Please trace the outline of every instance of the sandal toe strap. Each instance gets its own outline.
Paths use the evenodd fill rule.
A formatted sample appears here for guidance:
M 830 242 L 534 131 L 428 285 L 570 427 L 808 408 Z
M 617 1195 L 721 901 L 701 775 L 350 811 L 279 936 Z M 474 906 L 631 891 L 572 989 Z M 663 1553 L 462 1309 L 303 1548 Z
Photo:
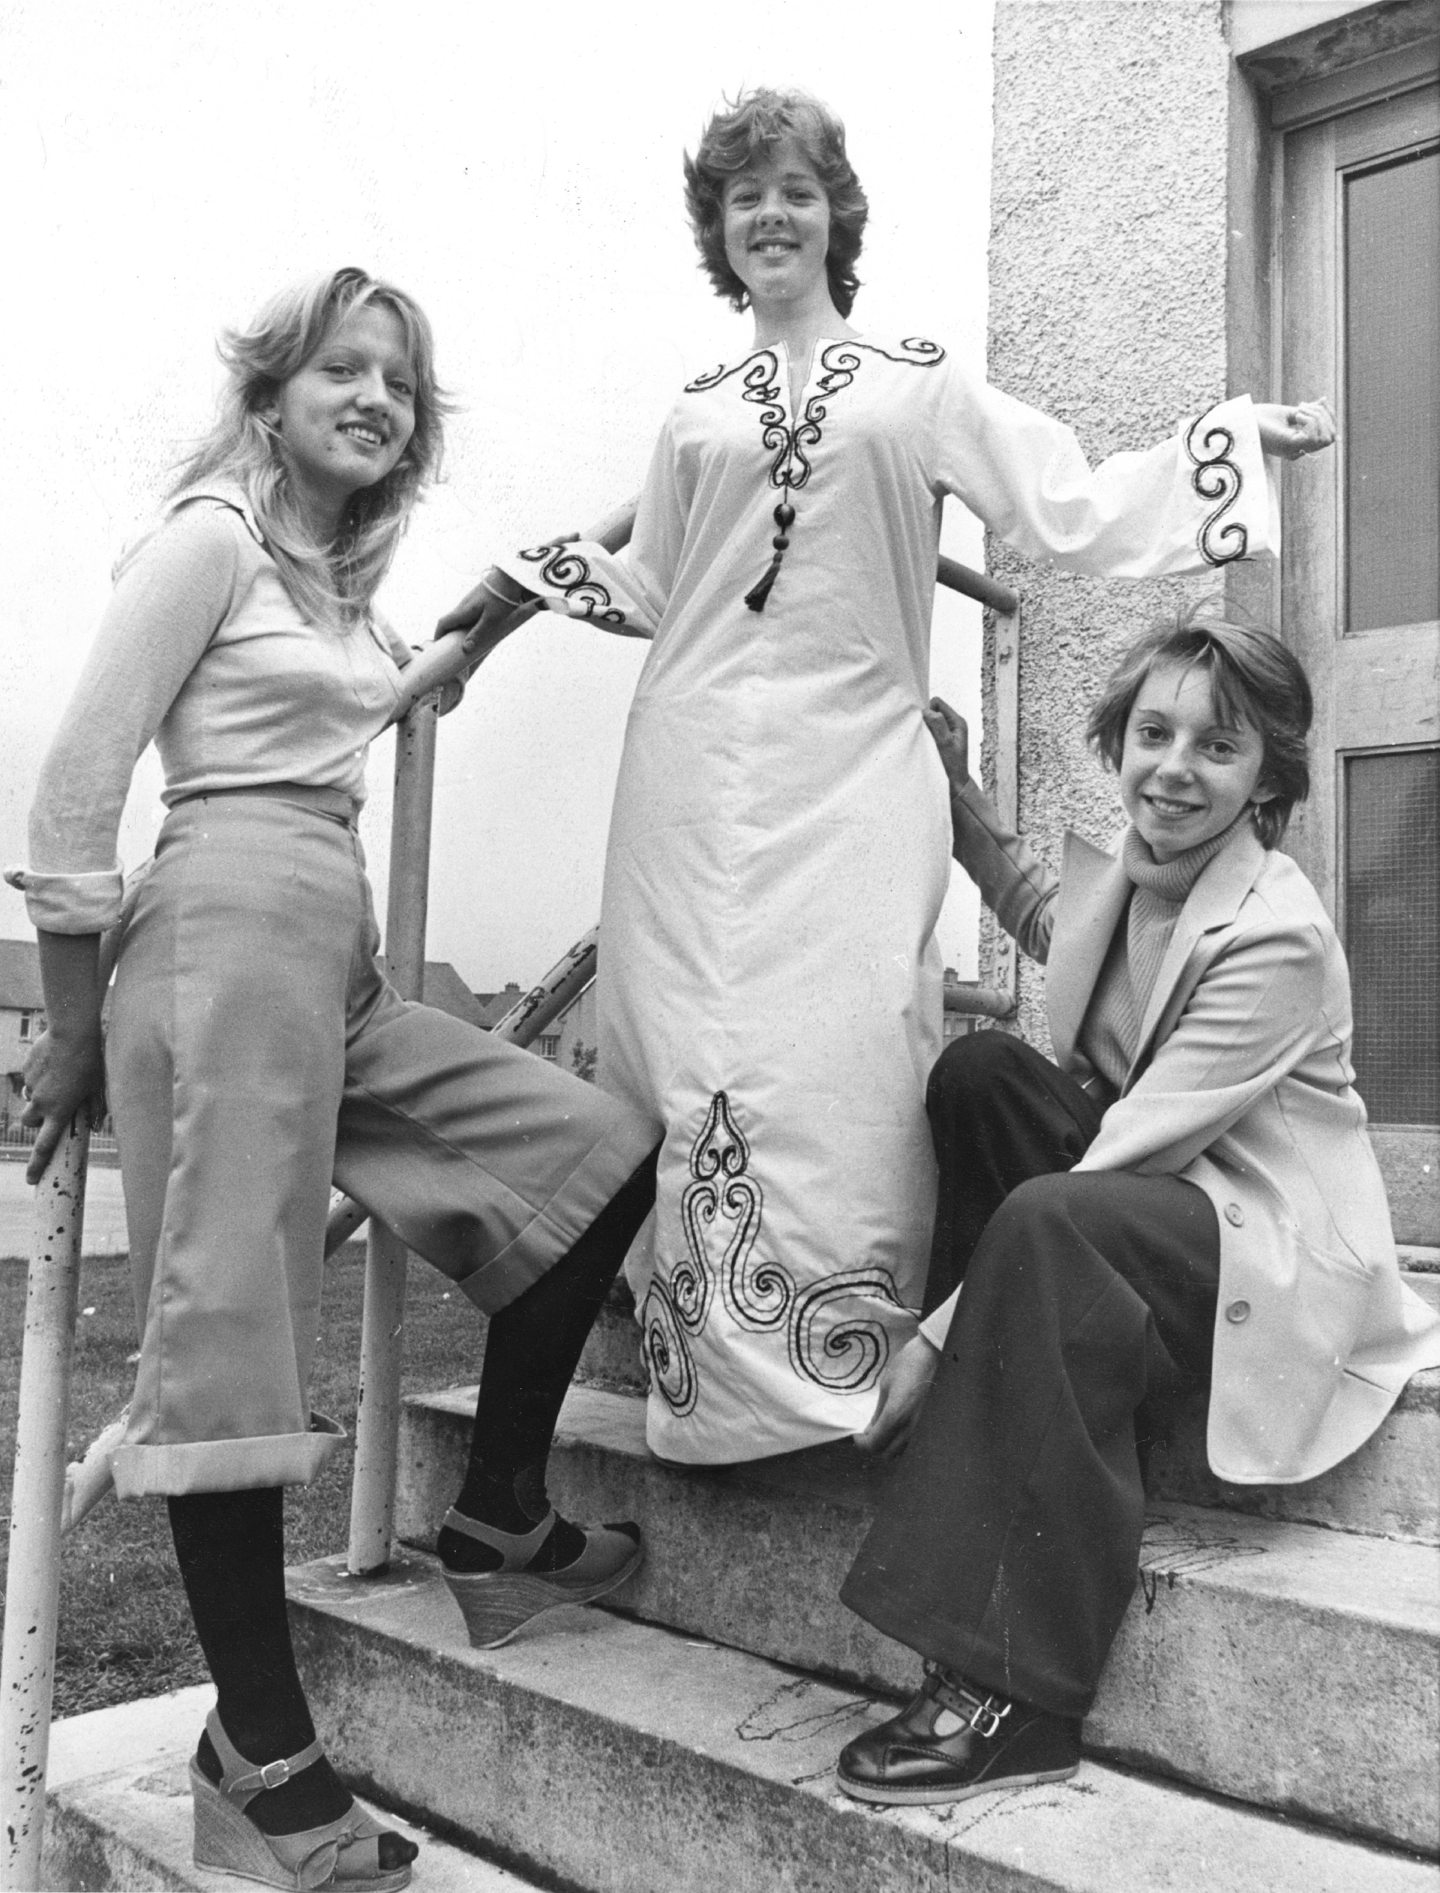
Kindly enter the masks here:
M 379 1838 L 385 1830 L 355 1803 L 349 1811 L 333 1822 L 291 1835 L 265 1837 L 276 1858 L 293 1874 L 296 1886 L 306 1889 L 322 1889 L 337 1882 L 344 1884 L 380 1876 Z

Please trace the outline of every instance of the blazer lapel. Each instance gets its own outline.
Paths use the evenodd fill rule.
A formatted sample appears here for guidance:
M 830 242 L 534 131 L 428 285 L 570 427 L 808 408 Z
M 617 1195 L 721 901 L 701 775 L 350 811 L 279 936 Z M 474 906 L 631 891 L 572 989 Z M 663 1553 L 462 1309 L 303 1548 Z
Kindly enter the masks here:
M 1071 832 L 1066 835 L 1054 930 L 1047 958 L 1046 983 L 1047 1012 L 1056 1060 L 1064 1069 L 1069 1066 L 1084 1015 L 1117 924 L 1128 900 L 1130 884 L 1118 859 Z
M 1201 873 L 1182 908 L 1147 1005 L 1136 1054 L 1126 1080 L 1126 1090 L 1149 1055 L 1153 1037 L 1179 987 L 1199 941 L 1207 933 L 1232 924 L 1266 860 L 1266 851 L 1251 826 L 1245 825 Z

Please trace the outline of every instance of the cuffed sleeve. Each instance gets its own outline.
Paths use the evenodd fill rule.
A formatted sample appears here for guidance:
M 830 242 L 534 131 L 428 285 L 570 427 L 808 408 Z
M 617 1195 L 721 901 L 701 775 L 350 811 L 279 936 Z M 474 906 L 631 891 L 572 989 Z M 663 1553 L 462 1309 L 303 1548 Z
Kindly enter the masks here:
M 4 881 L 24 894 L 29 921 L 39 931 L 66 934 L 87 934 L 105 931 L 120 918 L 123 890 L 123 873 L 118 859 L 112 869 L 75 874 L 49 874 L 16 866 L 5 870 Z

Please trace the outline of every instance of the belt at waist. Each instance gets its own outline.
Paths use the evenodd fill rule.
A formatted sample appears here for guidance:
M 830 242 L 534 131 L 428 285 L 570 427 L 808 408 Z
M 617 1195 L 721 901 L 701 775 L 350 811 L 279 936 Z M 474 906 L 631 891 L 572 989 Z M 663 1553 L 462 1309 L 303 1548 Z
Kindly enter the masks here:
M 173 809 L 200 800 L 241 797 L 270 799 L 309 809 L 354 826 L 361 806 L 358 798 L 351 794 L 331 787 L 284 782 L 196 790 L 176 797 L 168 805 Z

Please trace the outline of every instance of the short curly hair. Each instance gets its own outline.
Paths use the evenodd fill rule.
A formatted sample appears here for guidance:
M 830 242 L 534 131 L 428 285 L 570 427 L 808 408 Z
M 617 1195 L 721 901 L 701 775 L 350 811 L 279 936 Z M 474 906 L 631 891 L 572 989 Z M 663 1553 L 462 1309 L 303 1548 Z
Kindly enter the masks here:
M 847 157 L 843 124 L 824 104 L 802 91 L 759 88 L 742 93 L 708 122 L 693 159 L 687 152 L 684 159 L 686 204 L 702 265 L 718 294 L 742 312 L 750 301 L 748 291 L 727 260 L 724 241 L 724 191 L 727 182 L 758 155 L 767 155 L 786 140 L 793 140 L 816 172 L 826 192 L 831 220 L 826 266 L 831 295 L 840 314 L 848 318 L 860 283 L 855 271 L 868 215 L 868 200 Z
M 1240 615 L 1222 599 L 1210 597 L 1157 622 L 1126 648 L 1105 684 L 1088 720 L 1087 739 L 1105 761 L 1119 772 L 1129 717 L 1145 679 L 1157 665 L 1198 666 L 1208 674 L 1217 717 L 1232 723 L 1247 722 L 1261 734 L 1264 747 L 1260 784 L 1271 796 L 1253 810 L 1258 837 L 1268 850 L 1279 845 L 1295 806 L 1309 794 L 1310 776 L 1307 738 L 1313 718 L 1313 697 L 1308 678 L 1298 658 L 1274 635 Z

